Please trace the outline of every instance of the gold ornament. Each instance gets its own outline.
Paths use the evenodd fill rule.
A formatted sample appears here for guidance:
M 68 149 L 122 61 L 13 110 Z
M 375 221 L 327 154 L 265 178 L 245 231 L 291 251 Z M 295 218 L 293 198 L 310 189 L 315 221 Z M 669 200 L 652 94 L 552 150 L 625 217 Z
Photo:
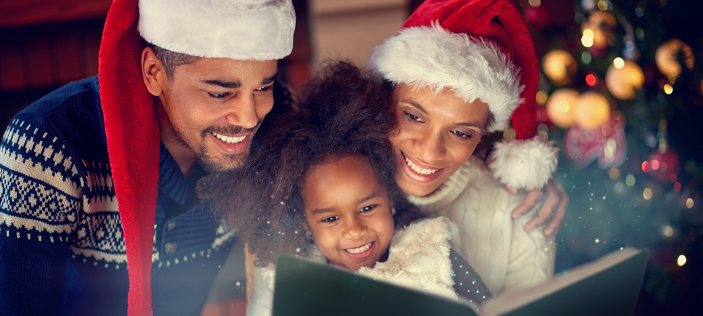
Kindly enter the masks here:
M 575 122 L 574 114 L 576 105 L 579 100 L 579 95 L 577 91 L 569 88 L 562 88 L 552 93 L 547 102 L 547 114 L 551 122 L 564 129 L 570 128 Z
M 641 89 L 644 82 L 644 74 L 641 68 L 634 62 L 617 58 L 613 64 L 611 64 L 606 73 L 605 84 L 612 95 L 617 98 L 623 100 L 629 100 L 634 98 L 637 91 Z
M 680 51 L 683 55 L 686 67 L 692 70 L 694 66 L 694 56 L 691 48 L 685 43 L 677 39 L 673 39 L 666 42 L 657 49 L 655 56 L 657 66 L 661 73 L 668 77 L 671 84 L 673 84 L 674 80 L 678 77 L 681 72 L 682 68 L 677 60 L 677 56 Z
M 577 66 L 576 61 L 571 54 L 564 50 L 557 49 L 549 52 L 543 57 L 542 62 L 544 72 L 555 85 L 561 86 L 570 84 L 573 76 L 577 70 Z
M 605 97 L 595 92 L 587 92 L 582 94 L 579 99 L 574 110 L 575 123 L 584 129 L 591 130 L 598 128 L 608 121 L 610 117 L 610 109 L 608 101 Z
M 585 47 L 604 48 L 608 45 L 608 38 L 611 33 L 613 28 L 617 26 L 617 21 L 610 13 L 599 11 L 593 11 L 586 22 L 582 24 L 582 35 L 583 33 L 582 42 Z

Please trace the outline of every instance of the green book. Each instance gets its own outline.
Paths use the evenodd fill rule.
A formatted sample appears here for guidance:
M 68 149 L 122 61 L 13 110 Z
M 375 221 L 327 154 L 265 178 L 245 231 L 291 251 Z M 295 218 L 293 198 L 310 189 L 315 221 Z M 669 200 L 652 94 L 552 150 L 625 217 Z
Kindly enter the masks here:
M 504 294 L 499 297 L 480 306 L 463 299 L 453 300 L 426 292 L 372 279 L 335 266 L 322 264 L 290 256 L 279 256 L 277 260 L 274 291 L 273 316 L 359 315 L 509 315 L 513 316 L 526 315 L 632 315 L 641 286 L 649 251 L 628 248 L 611 253 L 599 259 L 559 273 L 553 278 L 533 287 Z

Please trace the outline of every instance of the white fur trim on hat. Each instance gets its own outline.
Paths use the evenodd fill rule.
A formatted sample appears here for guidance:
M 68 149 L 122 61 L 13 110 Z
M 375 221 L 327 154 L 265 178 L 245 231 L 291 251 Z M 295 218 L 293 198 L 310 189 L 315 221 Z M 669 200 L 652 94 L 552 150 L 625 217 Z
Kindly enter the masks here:
M 557 155 L 558 149 L 552 147 L 553 142 L 544 142 L 537 136 L 531 139 L 503 141 L 495 144 L 495 148 L 492 154 L 492 160 L 489 165 L 494 177 L 498 179 L 504 184 L 511 188 L 517 189 L 522 188 L 529 190 L 540 188 L 545 185 L 556 169 L 557 163 Z
M 228 58 L 240 60 L 271 60 L 280 59 L 290 54 L 293 46 L 293 34 L 295 27 L 295 15 L 291 0 L 139 0 L 139 22 L 138 29 L 142 37 L 148 42 L 165 49 L 193 56 L 215 58 Z
M 386 79 L 396 84 L 404 83 L 419 87 L 431 87 L 440 90 L 448 87 L 467 103 L 478 99 L 488 104 L 490 112 L 495 116 L 495 123 L 488 127 L 488 131 L 492 132 L 506 129 L 512 113 L 522 101 L 520 94 L 525 86 L 520 84 L 519 70 L 494 43 L 460 33 L 451 33 L 437 24 L 430 27 L 414 27 L 405 29 L 376 48 L 371 59 L 371 66 L 374 71 L 379 73 Z

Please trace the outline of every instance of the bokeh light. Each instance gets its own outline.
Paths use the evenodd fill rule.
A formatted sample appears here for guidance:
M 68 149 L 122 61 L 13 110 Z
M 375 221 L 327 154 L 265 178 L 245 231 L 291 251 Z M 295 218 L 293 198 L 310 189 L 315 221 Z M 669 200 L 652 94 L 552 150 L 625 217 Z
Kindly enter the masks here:
M 586 76 L 586 82 L 589 86 L 593 86 L 595 85 L 597 80 L 596 79 L 595 75 L 591 74 L 590 74 Z
M 672 237 L 674 232 L 672 227 L 668 225 L 665 225 L 662 229 L 662 235 L 666 237 Z
M 690 209 L 691 208 L 694 206 L 694 202 L 692 198 L 688 198 L 686 201 L 686 207 Z
M 683 254 L 678 257 L 677 262 L 678 266 L 683 266 L 686 262 L 687 261 L 685 256 Z
M 649 188 L 645 188 L 643 192 L 643 197 L 647 200 L 651 199 L 652 197 L 652 190 Z
M 618 57 L 614 59 L 613 64 L 617 69 L 619 69 L 623 68 L 624 64 L 625 64 L 623 59 L 619 57 Z
M 673 91 L 673 87 L 669 84 L 665 84 L 663 88 L 665 93 L 668 95 L 672 93 Z
M 651 171 L 651 169 L 650 162 L 648 161 L 644 161 L 642 164 L 642 168 L 643 172 L 647 172 L 647 173 Z
M 619 169 L 615 167 L 611 167 L 608 172 L 610 178 L 614 180 L 615 179 L 619 178 L 620 174 L 620 173 Z
M 626 184 L 631 187 L 634 186 L 635 182 L 635 178 L 634 175 L 630 174 L 626 177 Z
M 682 187 L 681 183 L 677 182 L 676 181 L 674 185 L 674 189 L 677 193 L 678 192 L 682 189 Z

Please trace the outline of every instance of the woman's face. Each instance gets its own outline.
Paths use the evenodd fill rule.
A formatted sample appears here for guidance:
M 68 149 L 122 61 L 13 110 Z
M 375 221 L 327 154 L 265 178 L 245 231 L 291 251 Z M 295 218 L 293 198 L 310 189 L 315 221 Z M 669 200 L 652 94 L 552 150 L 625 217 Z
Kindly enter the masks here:
M 465 102 L 452 91 L 447 89 L 437 92 L 431 88 L 413 89 L 410 85 L 400 84 L 393 92 L 393 109 L 399 124 L 399 132 L 389 137 L 398 162 L 397 183 L 405 193 L 416 196 L 424 196 L 433 192 L 452 174 L 467 161 L 480 141 L 483 129 L 489 114 L 488 105 L 478 99 L 471 103 Z
M 328 159 L 323 163 L 312 168 L 307 174 L 303 191 L 304 211 L 308 225 L 317 246 L 330 263 L 357 271 L 361 266 L 372 267 L 385 255 L 393 234 L 394 224 L 390 201 L 385 189 L 379 182 L 366 158 L 357 156 Z

